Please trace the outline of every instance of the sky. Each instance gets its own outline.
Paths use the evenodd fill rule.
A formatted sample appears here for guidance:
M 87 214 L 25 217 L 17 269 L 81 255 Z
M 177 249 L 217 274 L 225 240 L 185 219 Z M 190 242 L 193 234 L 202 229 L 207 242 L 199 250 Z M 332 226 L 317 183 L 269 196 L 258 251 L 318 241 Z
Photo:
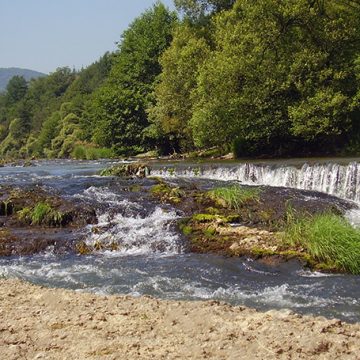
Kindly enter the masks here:
M 59 67 L 67 66 L 78 69 L 85 67 L 95 61 L 107 51 L 112 51 L 116 49 L 116 42 L 120 40 L 121 34 L 135 18 L 154 4 L 156 0 L 18 0 L 0 0 L 0 67 L 20 67 L 47 73 L 53 72 Z M 173 9 L 173 0 L 161 0 L 165 5 Z

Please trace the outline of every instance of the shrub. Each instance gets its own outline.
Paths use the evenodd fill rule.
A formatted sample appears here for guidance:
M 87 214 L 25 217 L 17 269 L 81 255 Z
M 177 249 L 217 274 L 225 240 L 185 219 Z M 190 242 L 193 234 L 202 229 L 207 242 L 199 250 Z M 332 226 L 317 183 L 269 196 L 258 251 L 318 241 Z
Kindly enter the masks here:
M 86 150 L 86 159 L 89 160 L 105 159 L 114 157 L 114 153 L 113 153 L 112 149 L 107 148 L 103 148 L 87 147 Z
M 80 145 L 76 145 L 70 156 L 78 160 L 89 160 L 106 159 L 114 157 L 114 154 L 112 150 L 108 148 L 99 148 L 92 146 L 78 144 Z
M 86 159 L 86 151 L 84 147 L 85 146 L 80 145 L 76 145 L 71 155 L 71 157 L 76 159 L 79 160 Z

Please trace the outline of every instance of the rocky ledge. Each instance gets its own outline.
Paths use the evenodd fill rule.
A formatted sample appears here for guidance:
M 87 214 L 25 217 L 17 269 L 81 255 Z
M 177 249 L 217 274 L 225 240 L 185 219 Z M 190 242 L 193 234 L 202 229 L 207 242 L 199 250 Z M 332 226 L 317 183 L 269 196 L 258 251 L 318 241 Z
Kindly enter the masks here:
M 309 219 L 324 214 L 337 217 L 341 219 L 343 214 L 353 206 L 347 202 L 321 193 L 284 188 L 264 187 L 252 187 L 235 185 L 224 188 L 209 190 L 201 190 L 194 185 L 187 182 L 179 183 L 175 185 L 157 177 L 157 184 L 152 187 L 151 192 L 153 197 L 165 203 L 170 203 L 181 211 L 184 215 L 178 226 L 189 241 L 189 248 L 191 252 L 206 253 L 210 252 L 230 256 L 250 256 L 268 262 L 272 262 L 297 258 L 310 268 L 326 271 L 347 271 L 330 259 L 323 259 L 314 255 L 306 248 L 295 242 L 287 241 L 285 232 L 291 223 L 295 224 L 298 219 Z
M 83 203 L 66 200 L 57 195 L 51 194 L 41 187 L 38 186 L 21 189 L 3 185 L 0 189 L 0 256 L 19 255 L 24 255 L 36 253 L 44 250 L 49 246 L 54 246 L 54 251 L 61 251 L 61 249 L 72 247 L 76 237 L 72 240 L 74 231 L 90 223 L 96 223 L 97 220 L 95 210 L 88 205 Z

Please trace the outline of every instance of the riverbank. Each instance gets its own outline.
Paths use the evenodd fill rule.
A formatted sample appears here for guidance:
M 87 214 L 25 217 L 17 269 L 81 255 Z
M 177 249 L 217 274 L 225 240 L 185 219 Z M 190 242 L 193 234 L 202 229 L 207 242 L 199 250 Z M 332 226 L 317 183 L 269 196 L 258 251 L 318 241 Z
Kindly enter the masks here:
M 128 296 L 102 296 L 59 289 L 53 289 L 36 286 L 18 280 L 2 279 L 0 283 L 0 297 L 1 301 L 0 316 L 0 350 L 4 359 L 129 359 L 328 359 L 360 359 L 360 324 L 347 324 L 339 321 L 292 314 L 287 311 L 270 311 L 263 313 L 245 307 L 235 307 L 214 301 L 204 302 L 190 302 L 157 300 L 149 297 L 135 298 Z

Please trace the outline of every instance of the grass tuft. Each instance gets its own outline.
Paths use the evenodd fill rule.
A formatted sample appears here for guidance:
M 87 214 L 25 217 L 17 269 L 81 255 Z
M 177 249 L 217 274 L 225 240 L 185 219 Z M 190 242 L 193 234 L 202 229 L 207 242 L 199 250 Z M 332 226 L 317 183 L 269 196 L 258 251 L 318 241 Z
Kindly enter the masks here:
M 36 205 L 33 210 L 31 216 L 32 224 L 40 225 L 45 219 L 52 211 L 52 207 L 49 204 L 40 202 L 41 203 L 36 204 Z
M 288 221 L 284 235 L 285 242 L 293 246 L 300 246 L 315 260 L 332 266 L 337 269 L 355 274 L 360 274 L 360 230 L 353 228 L 345 219 L 340 216 L 332 214 L 320 214 L 312 217 L 305 217 L 298 219 L 291 217 Z
M 237 210 L 243 205 L 251 201 L 259 201 L 260 195 L 260 188 L 243 187 L 238 185 L 233 185 L 233 186 L 217 188 L 212 190 L 208 192 L 209 197 L 218 203 L 222 206 L 233 209 Z
M 32 208 L 26 207 L 19 211 L 18 214 L 19 219 L 32 225 L 37 225 L 58 226 L 62 226 L 65 220 L 65 214 L 53 208 L 47 203 L 43 202 L 39 202 Z

